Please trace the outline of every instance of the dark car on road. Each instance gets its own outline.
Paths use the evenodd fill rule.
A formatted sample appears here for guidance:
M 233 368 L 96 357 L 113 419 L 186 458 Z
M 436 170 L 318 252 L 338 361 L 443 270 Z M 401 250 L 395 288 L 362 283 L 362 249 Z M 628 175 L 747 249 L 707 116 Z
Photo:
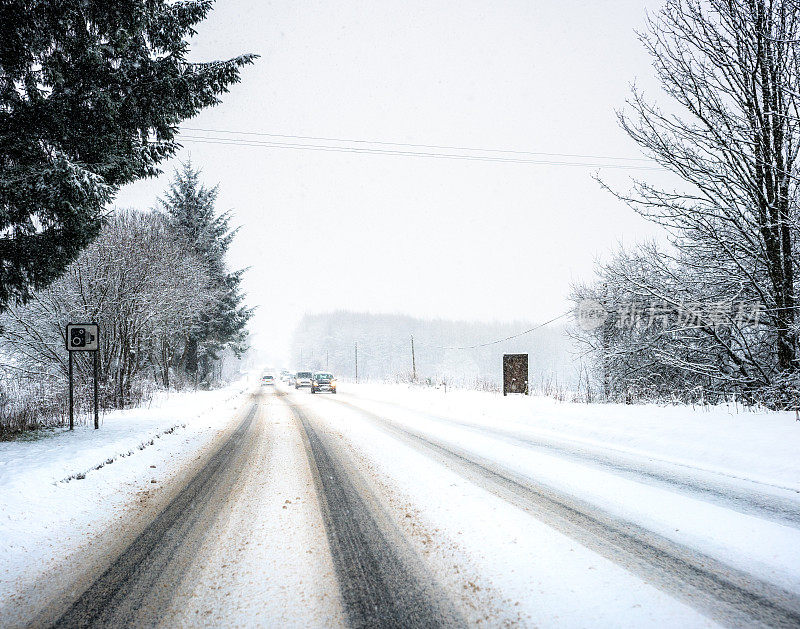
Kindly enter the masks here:
M 336 381 L 332 373 L 326 372 L 318 372 L 313 374 L 311 382 L 311 393 L 317 393 L 325 391 L 336 394 Z

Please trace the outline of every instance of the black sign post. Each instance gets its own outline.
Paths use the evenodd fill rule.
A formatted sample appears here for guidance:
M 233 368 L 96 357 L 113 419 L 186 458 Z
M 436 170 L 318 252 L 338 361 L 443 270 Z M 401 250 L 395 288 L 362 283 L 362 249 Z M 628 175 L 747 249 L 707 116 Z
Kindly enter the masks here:
M 72 430 L 74 429 L 74 417 L 73 390 L 73 359 L 72 352 L 70 351 L 68 352 L 69 360 L 69 365 L 68 369 L 69 373 L 69 429 Z
M 94 428 L 99 429 L 99 405 L 98 376 L 98 369 L 99 351 L 97 350 L 92 353 L 94 354 L 93 358 L 94 366 L 93 372 L 94 385 L 93 389 L 94 405 Z
M 66 343 L 69 354 L 69 395 L 70 417 L 70 431 L 74 428 L 73 378 L 73 358 L 72 353 L 76 351 L 86 351 L 93 352 L 93 358 L 94 428 L 99 429 L 99 398 L 98 381 L 99 327 L 98 323 L 88 323 L 84 324 L 68 324 L 66 330 Z

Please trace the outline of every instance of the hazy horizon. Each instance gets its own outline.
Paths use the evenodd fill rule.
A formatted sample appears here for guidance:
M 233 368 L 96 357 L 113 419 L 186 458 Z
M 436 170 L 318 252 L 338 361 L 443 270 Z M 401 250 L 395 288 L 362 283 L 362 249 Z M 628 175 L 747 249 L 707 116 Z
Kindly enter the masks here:
M 590 277 L 594 260 L 620 241 L 632 242 L 658 232 L 592 180 L 593 172 L 623 188 L 639 167 L 641 155 L 617 124 L 614 111 L 623 106 L 632 81 L 647 89 L 654 85 L 650 60 L 634 34 L 659 1 L 614 3 L 473 1 L 451 8 L 420 1 L 400 4 L 363 1 L 260 4 L 236 0 L 218 4 L 200 28 L 191 56 L 200 61 L 250 52 L 262 55 L 217 106 L 184 123 L 184 150 L 164 167 L 164 176 L 125 187 L 116 199 L 116 207 L 152 207 L 180 161 L 191 158 L 206 185 L 220 185 L 218 210 L 232 212 L 232 224 L 242 226 L 229 252 L 232 268 L 250 268 L 243 280 L 249 304 L 258 308 L 251 324 L 254 346 L 285 356 L 294 329 L 303 314 L 343 309 L 484 321 L 545 321 L 566 310 L 570 282 Z M 543 153 L 548 155 L 478 153 L 456 147 Z M 455 153 L 468 159 L 425 158 L 407 153 Z M 357 140 L 425 145 L 431 148 L 365 143 Z

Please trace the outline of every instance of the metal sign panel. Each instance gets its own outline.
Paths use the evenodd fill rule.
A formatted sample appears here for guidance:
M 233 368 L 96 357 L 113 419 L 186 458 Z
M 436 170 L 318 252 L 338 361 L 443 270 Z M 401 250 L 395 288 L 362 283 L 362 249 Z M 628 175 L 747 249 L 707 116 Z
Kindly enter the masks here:
M 528 354 L 505 354 L 503 357 L 503 394 L 514 393 L 528 394 Z
M 95 323 L 90 323 L 86 324 L 67 324 L 66 335 L 67 350 L 72 351 L 97 351 L 99 348 L 99 325 Z

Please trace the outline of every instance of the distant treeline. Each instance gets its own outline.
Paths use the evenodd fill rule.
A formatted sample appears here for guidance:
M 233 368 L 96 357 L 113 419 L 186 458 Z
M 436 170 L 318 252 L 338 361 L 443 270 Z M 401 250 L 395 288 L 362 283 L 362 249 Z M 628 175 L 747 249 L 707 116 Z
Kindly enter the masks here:
M 424 319 L 398 315 L 338 311 L 304 316 L 294 334 L 292 345 L 292 368 L 329 369 L 344 378 L 355 378 L 356 343 L 358 347 L 358 379 L 409 380 L 412 374 L 411 338 L 413 334 L 417 379 L 496 389 L 502 381 L 502 354 L 507 353 L 529 353 L 532 388 L 540 389 L 556 386 L 571 388 L 577 383 L 580 374 L 571 351 L 571 342 L 561 326 L 544 327 L 517 339 L 474 349 L 451 349 L 481 344 L 512 335 L 534 326 L 532 322 L 471 322 L 440 319 Z

